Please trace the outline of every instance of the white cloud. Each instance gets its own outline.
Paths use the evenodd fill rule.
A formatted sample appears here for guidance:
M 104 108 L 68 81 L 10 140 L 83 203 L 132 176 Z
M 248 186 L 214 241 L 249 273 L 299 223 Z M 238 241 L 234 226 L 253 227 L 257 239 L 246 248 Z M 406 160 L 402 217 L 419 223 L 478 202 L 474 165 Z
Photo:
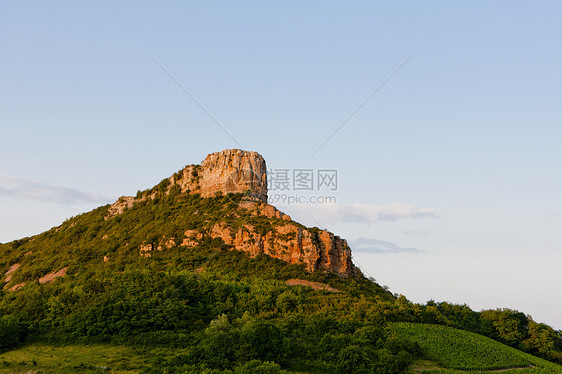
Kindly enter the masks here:
M 419 208 L 406 204 L 395 203 L 385 206 L 381 206 L 362 204 L 339 204 L 295 204 L 278 207 L 284 210 L 294 218 L 307 221 L 311 218 L 325 224 L 331 224 L 339 222 L 373 223 L 379 221 L 395 221 L 401 219 L 407 219 L 431 217 L 438 217 L 440 211 L 430 208 Z
M 384 241 L 371 238 L 359 238 L 350 241 L 349 244 L 353 252 L 362 252 L 383 254 L 402 253 L 420 253 L 425 251 L 416 248 L 406 247 L 400 247 L 396 244 L 391 242 Z
M 96 193 L 87 192 L 65 187 L 52 185 L 38 181 L 33 181 L 4 175 L 0 175 L 0 196 L 9 196 L 26 199 L 33 199 L 37 200 L 48 201 L 65 204 L 90 203 L 106 203 L 115 199 L 115 197 Z

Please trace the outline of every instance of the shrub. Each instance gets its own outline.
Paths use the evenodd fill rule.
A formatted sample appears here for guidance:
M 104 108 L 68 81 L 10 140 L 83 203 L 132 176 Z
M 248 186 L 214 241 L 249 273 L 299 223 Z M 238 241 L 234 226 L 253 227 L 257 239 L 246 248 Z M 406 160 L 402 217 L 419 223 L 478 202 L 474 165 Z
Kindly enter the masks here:
M 0 320 L 0 349 L 11 348 L 23 342 L 27 332 L 27 330 L 25 326 L 10 316 L 3 316 Z

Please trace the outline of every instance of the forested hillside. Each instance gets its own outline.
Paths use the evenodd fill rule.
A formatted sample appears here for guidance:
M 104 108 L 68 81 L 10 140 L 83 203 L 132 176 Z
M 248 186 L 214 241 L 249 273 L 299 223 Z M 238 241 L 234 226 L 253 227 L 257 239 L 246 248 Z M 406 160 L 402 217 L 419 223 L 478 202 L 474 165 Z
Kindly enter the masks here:
M 455 327 L 487 336 L 500 342 L 555 362 L 561 362 L 562 341 L 560 332 L 534 321 L 520 312 L 508 310 L 473 311 L 466 306 L 431 301 L 424 305 L 411 303 L 403 296 L 394 295 L 360 274 L 348 277 L 326 271 L 308 271 L 303 264 L 291 264 L 264 254 L 252 257 L 207 234 L 220 220 L 235 228 L 250 225 L 257 231 L 269 232 L 287 222 L 281 218 L 258 215 L 241 206 L 242 194 L 217 195 L 207 198 L 170 189 L 163 183 L 149 191 L 139 192 L 137 201 L 119 215 L 108 217 L 108 205 L 73 218 L 42 234 L 0 245 L 0 269 L 4 275 L 5 286 L 0 293 L 0 349 L 11 350 L 23 345 L 44 344 L 61 345 L 84 344 L 103 344 L 151 349 L 151 359 L 138 370 L 147 373 L 268 373 L 285 372 L 332 373 L 401 373 L 419 359 L 435 360 L 434 353 L 416 337 L 392 326 L 390 322 L 412 322 Z M 182 237 L 187 229 L 201 234 L 196 244 L 171 239 Z M 494 367 L 509 367 L 528 364 L 509 359 L 490 364 Z M 5 359 L 5 366 L 14 372 L 27 368 Z M 325 289 L 287 284 L 288 279 L 313 286 L 326 285 Z M 90 372 L 99 370 L 86 364 L 72 370 Z M 175 349 L 176 354 L 158 353 L 160 349 Z M 441 367 L 457 368 L 443 360 Z M 150 257 L 142 249 L 149 245 Z M 559 366 L 553 364 L 548 370 L 558 370 Z M 534 366 L 547 368 L 539 362 Z

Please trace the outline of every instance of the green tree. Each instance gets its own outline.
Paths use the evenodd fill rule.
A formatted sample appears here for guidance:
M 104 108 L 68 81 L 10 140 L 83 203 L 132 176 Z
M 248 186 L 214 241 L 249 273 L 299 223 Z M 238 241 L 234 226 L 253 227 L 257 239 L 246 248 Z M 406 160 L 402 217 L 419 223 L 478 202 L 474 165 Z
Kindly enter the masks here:
M 23 341 L 27 332 L 25 326 L 14 318 L 10 316 L 2 316 L 0 319 L 0 349 L 4 349 L 13 347 L 17 345 Z
M 485 323 L 491 323 L 494 329 L 497 339 L 506 344 L 513 346 L 515 346 L 522 342 L 527 336 L 529 329 L 527 316 L 524 314 L 515 310 L 507 309 L 497 309 L 495 310 L 486 310 L 481 312 L 481 319 L 483 319 Z

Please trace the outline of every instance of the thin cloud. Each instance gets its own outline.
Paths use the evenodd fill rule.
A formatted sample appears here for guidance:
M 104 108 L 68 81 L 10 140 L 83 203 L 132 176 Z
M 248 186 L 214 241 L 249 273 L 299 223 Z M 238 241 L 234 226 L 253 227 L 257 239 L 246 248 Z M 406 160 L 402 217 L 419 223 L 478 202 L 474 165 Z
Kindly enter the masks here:
M 54 202 L 64 204 L 93 203 L 105 203 L 115 199 L 115 197 L 96 193 L 82 191 L 61 186 L 52 185 L 38 181 L 33 181 L 4 175 L 0 175 L 0 196 L 8 196 L 26 199 L 30 199 Z
M 403 234 L 419 236 L 423 236 L 432 234 L 432 232 L 425 230 L 407 230 L 403 232 L 405 233 Z
M 421 253 L 426 251 L 411 247 L 401 247 L 394 243 L 375 239 L 371 238 L 357 238 L 357 239 L 350 241 L 349 244 L 353 252 L 361 252 L 381 254 L 411 253 Z
M 285 210 L 294 216 L 305 219 L 310 216 L 320 218 L 323 224 L 340 222 L 361 223 L 369 224 L 379 221 L 395 221 L 401 219 L 413 219 L 430 217 L 435 218 L 439 216 L 439 211 L 431 208 L 419 208 L 406 204 L 395 203 L 385 206 L 381 206 L 362 204 L 301 204 L 287 205 Z

